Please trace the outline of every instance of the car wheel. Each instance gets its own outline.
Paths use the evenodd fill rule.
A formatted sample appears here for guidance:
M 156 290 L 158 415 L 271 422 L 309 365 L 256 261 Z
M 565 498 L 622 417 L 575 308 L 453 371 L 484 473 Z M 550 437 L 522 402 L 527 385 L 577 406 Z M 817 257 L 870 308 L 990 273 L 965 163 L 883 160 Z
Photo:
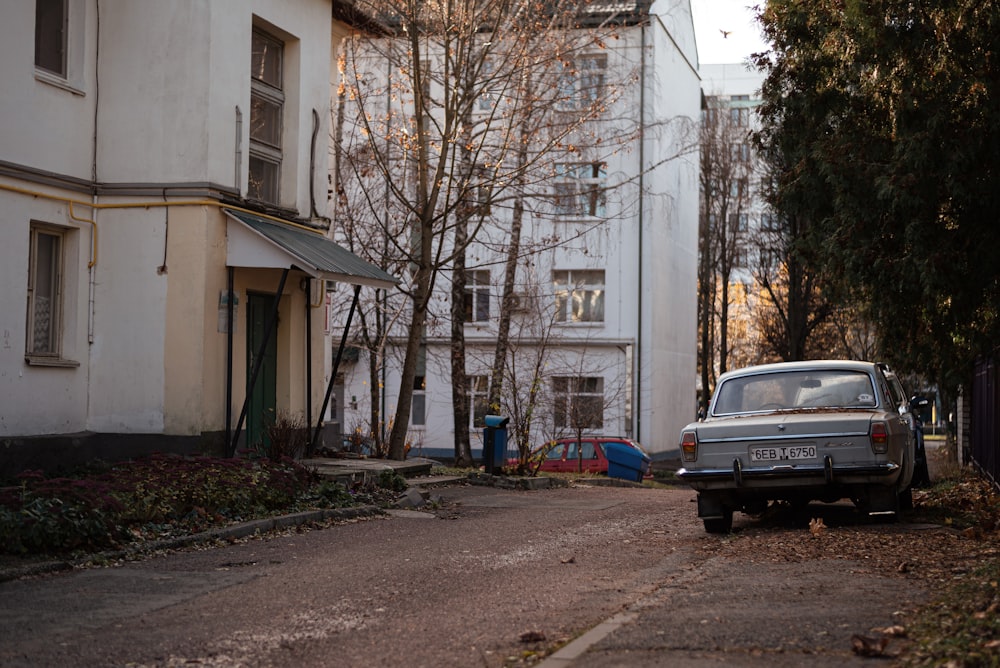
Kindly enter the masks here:
M 728 508 L 723 510 L 722 517 L 714 518 L 707 518 L 703 519 L 704 528 L 707 533 L 716 534 L 726 534 L 731 532 L 733 519 L 733 510 Z

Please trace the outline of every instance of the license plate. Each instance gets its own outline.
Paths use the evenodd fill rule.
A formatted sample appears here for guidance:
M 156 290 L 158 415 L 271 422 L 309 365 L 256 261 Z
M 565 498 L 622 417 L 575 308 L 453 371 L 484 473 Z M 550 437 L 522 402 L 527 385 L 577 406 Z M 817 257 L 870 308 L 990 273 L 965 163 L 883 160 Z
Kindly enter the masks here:
M 749 453 L 751 461 L 758 462 L 793 460 L 807 460 L 816 458 L 816 445 L 804 445 L 802 446 L 757 446 L 751 447 Z

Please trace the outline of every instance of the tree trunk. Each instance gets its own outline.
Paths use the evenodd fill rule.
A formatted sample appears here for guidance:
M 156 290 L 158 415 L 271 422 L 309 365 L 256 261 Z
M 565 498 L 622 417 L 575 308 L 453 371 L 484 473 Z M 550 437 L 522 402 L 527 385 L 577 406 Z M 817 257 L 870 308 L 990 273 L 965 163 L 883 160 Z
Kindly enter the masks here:
M 465 317 L 464 301 L 466 286 L 465 264 L 466 254 L 464 249 L 468 230 L 467 218 L 463 212 L 455 227 L 456 247 L 460 249 L 454 260 L 451 288 L 451 370 L 453 413 L 455 466 L 468 467 L 473 464 L 469 434 L 470 410 L 467 391 L 468 385 L 465 362 L 466 350 L 464 333 Z

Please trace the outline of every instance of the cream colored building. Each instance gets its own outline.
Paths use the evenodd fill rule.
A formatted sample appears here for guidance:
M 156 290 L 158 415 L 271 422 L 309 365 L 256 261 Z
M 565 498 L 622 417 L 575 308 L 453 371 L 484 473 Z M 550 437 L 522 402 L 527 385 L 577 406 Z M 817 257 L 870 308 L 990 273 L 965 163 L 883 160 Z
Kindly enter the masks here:
M 279 413 L 320 426 L 331 363 L 325 288 L 332 281 L 388 288 L 394 279 L 345 252 L 325 237 L 332 53 L 349 27 L 335 18 L 341 8 L 329 0 L 36 0 L 5 4 L 0 11 L 0 119 L 0 459 L 0 475 L 57 461 L 66 466 L 94 457 L 132 456 L 155 450 L 226 452 L 261 437 L 262 421 Z M 277 293 L 279 297 L 272 337 L 266 337 Z M 249 380 L 257 359 L 263 360 L 252 392 Z

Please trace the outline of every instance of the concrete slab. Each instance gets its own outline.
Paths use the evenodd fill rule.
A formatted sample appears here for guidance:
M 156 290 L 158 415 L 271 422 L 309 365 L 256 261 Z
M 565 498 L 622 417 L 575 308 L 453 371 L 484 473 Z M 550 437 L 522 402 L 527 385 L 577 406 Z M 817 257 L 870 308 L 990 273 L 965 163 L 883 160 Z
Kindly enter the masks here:
M 402 460 L 404 461 L 367 458 L 332 458 L 316 458 L 302 459 L 300 463 L 317 471 L 319 475 L 347 484 L 367 481 L 375 478 L 384 471 L 393 470 L 403 476 L 408 478 L 428 475 L 434 464 L 433 460 L 419 459 Z

